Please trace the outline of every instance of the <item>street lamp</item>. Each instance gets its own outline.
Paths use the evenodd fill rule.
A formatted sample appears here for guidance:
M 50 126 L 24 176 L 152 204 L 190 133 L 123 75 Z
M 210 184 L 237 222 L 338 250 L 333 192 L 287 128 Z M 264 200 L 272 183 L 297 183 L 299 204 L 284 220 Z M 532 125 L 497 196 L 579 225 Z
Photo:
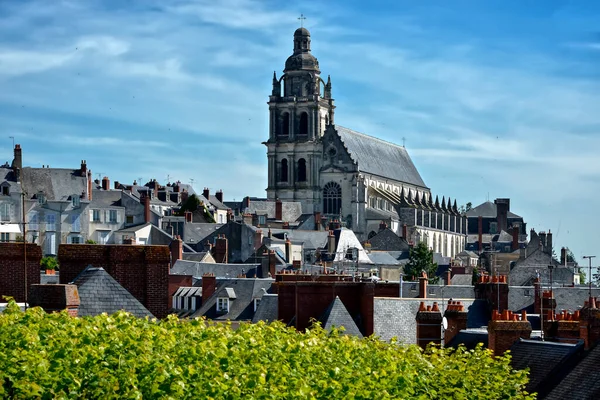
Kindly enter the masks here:
M 592 295 L 592 283 L 591 277 L 592 279 L 591 269 L 592 259 L 596 257 L 595 255 L 591 255 L 589 256 L 585 256 L 581 257 L 584 259 L 588 259 L 589 261 L 589 274 L 588 278 L 589 282 L 589 296 L 591 299 Z

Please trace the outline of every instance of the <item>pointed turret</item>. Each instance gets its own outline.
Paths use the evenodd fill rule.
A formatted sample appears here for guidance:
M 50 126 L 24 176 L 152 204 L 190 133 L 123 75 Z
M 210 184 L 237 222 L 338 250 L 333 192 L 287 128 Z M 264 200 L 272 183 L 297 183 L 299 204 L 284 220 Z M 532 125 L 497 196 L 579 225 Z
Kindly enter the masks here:
M 273 79 L 273 83 L 272 96 L 279 97 L 281 96 L 281 85 L 278 79 L 277 78 L 276 73 L 274 70 Z
M 453 211 L 454 211 L 456 215 L 460 215 L 459 211 L 458 210 L 456 199 L 455 198 L 453 205 Z
M 445 196 L 443 196 L 441 206 L 441 210 L 446 213 L 447 212 Z
M 324 93 L 324 97 L 325 99 L 329 99 L 332 97 L 331 92 L 331 80 L 329 75 L 328 76 L 326 85 L 325 83 Z
M 438 195 L 436 195 L 435 203 L 434 205 L 436 209 L 436 210 L 440 210 L 440 206 L 439 199 Z

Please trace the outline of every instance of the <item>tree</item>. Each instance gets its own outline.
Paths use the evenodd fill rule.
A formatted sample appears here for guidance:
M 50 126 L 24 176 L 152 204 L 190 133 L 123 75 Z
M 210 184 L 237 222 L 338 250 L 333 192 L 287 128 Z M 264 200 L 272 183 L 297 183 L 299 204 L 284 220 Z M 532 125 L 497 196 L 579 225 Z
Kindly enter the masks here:
M 58 270 L 59 265 L 57 260 L 56 257 L 50 256 L 46 256 L 41 259 L 40 264 L 42 270 Z
M 466 205 L 461 205 L 458 209 L 461 214 L 463 214 L 471 210 L 472 208 L 472 204 L 471 202 L 467 202 Z
M 194 194 L 193 194 L 188 197 L 188 198 L 182 205 L 179 211 L 179 215 L 183 216 L 186 211 L 188 211 L 193 212 L 197 210 L 201 203 L 199 198 Z
M 421 276 L 422 272 L 424 271 L 432 282 L 437 282 L 438 278 L 436 275 L 437 269 L 437 263 L 433 262 L 433 250 L 430 250 L 425 242 L 419 242 L 417 245 L 410 249 L 410 254 L 408 263 L 404 266 L 404 275 L 411 279 Z

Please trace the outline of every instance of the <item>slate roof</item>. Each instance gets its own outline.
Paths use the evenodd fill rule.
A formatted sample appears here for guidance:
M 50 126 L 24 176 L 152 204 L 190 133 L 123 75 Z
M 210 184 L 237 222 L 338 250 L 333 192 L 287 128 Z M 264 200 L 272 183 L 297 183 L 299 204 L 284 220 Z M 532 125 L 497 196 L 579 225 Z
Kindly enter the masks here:
M 581 362 L 570 371 L 567 375 L 549 394 L 545 400 L 562 400 L 566 399 L 591 400 L 600 398 L 600 380 L 598 377 L 597 369 L 600 364 L 600 346 L 597 346 L 589 352 Z
M 393 211 L 381 210 L 370 207 L 366 209 L 365 216 L 366 220 L 373 220 L 378 221 L 391 219 L 389 220 L 399 220 L 399 216 L 397 212 Z
M 383 265 L 398 265 L 402 264 L 395 258 L 387 252 L 383 251 L 374 251 L 369 253 L 368 254 L 368 255 L 371 260 L 374 264 Z
M 553 289 L 557 310 L 566 310 L 570 312 L 576 311 L 582 308 L 584 303 L 589 298 L 589 289 L 587 285 L 570 287 L 554 287 Z M 533 286 L 510 286 L 508 298 L 509 304 L 509 309 L 516 312 L 524 310 L 531 314 L 534 309 L 535 294 Z M 600 288 L 592 287 L 592 296 L 596 297 L 600 296 Z
M 371 245 L 371 250 L 392 251 L 408 251 L 409 247 L 408 242 L 403 238 L 399 236 L 394 232 L 388 228 L 379 232 L 373 237 L 368 241 Z
M 81 195 L 83 192 L 87 192 L 87 177 L 81 176 L 80 170 L 52 168 L 39 168 L 23 167 L 21 177 L 21 183 L 23 187 L 28 193 L 30 198 L 39 192 L 43 192 L 47 200 L 56 200 L 67 201 L 70 196 L 74 195 Z
M 74 279 L 73 283 L 77 285 L 80 299 L 80 304 L 78 314 L 80 316 L 93 316 L 105 313 L 111 314 L 123 309 L 137 317 L 154 317 L 142 304 L 103 269 L 89 266 Z
M 466 217 L 477 217 L 481 216 L 485 218 L 497 218 L 497 207 L 495 203 L 490 201 L 487 201 L 475 207 L 466 212 Z M 507 218 L 522 218 L 522 217 L 508 210 Z
M 543 284 L 549 283 L 549 271 L 547 267 L 550 264 L 554 265 L 553 274 L 553 283 L 556 285 L 571 285 L 573 282 L 573 269 L 569 267 L 560 266 L 550 255 L 542 251 L 538 249 L 528 254 L 526 258 L 517 260 L 514 266 L 509 273 L 509 285 L 516 286 L 531 285 L 538 273 Z
M 539 397 L 542 398 L 551 391 L 554 387 L 573 367 L 582 358 L 584 346 L 582 341 L 576 344 L 571 344 L 519 339 L 510 349 L 512 358 L 510 363 L 514 369 L 520 370 L 529 368 L 529 381 L 525 388 L 529 393 L 537 392 Z M 569 397 L 578 399 L 581 397 Z
M 183 230 L 183 238 L 186 243 L 202 243 L 202 244 L 206 242 L 206 238 L 212 234 L 217 230 L 223 226 L 223 224 L 207 223 L 185 223 Z
M 269 293 L 263 295 L 261 299 L 258 307 L 252 319 L 252 323 L 256 323 L 260 321 L 272 322 L 278 319 L 278 294 L 267 294 Z
M 218 278 L 235 278 L 244 271 L 246 277 L 252 278 L 258 271 L 259 264 L 236 264 L 214 263 L 197 262 L 182 260 L 177 260 L 170 272 L 171 275 L 189 275 L 200 278 L 206 273 L 213 273 Z
M 334 327 L 338 328 L 343 326 L 345 329 L 344 333 L 362 338 L 363 336 L 356 324 L 344 305 L 340 298 L 339 299 L 338 295 L 319 319 L 323 328 L 326 330 L 330 330 Z
M 475 349 L 478 344 L 481 343 L 487 348 L 488 344 L 488 333 L 487 328 L 472 328 L 463 330 L 462 330 L 455 335 L 450 341 L 451 342 L 445 344 L 445 347 L 451 347 L 455 348 L 461 345 L 465 346 L 468 350 Z
M 472 274 L 455 274 L 451 279 L 451 285 L 468 286 L 472 285 L 472 278 L 473 278 Z
M 269 290 L 274 280 L 269 278 L 262 279 L 235 278 L 237 279 L 217 279 L 215 292 L 191 317 L 195 317 L 204 316 L 210 319 L 219 320 L 251 320 L 254 315 L 254 298 L 262 298 Z M 225 313 L 217 313 L 216 308 L 217 299 L 221 297 L 225 297 L 229 298 L 229 312 Z M 235 298 L 230 298 L 232 290 L 235 292 Z
M 264 215 L 271 219 L 275 219 L 276 215 L 276 202 L 272 200 L 263 199 L 261 200 L 250 200 L 248 205 L 244 211 L 246 213 Z M 301 217 L 302 211 L 301 202 L 297 201 L 282 201 L 282 221 L 287 222 L 295 222 Z
M 393 179 L 400 182 L 404 182 L 421 187 L 426 188 L 425 184 L 407 152 L 406 148 L 380 139 L 357 132 L 341 126 L 335 127 L 337 133 L 347 149 L 351 157 L 358 165 L 359 170 L 376 175 Z
M 101 190 L 94 190 L 92 196 L 92 201 L 89 203 L 94 207 L 108 207 L 121 206 L 121 200 L 122 190 L 107 190 L 109 191 Z

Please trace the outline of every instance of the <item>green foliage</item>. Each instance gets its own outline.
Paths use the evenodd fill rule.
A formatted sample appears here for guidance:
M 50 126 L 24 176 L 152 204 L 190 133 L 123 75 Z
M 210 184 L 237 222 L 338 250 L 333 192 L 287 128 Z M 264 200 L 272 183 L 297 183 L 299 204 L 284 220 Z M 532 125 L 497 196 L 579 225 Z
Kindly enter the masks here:
M 94 240 L 90 239 L 86 240 L 85 244 L 97 244 Z
M 580 280 L 580 284 L 582 285 L 586 283 L 586 274 L 582 269 L 579 273 Z
M 318 325 L 302 334 L 280 323 L 241 324 L 236 331 L 230 325 L 210 323 L 203 319 L 181 321 L 173 316 L 161 321 L 136 318 L 124 312 L 94 317 L 74 318 L 65 313 L 46 314 L 39 307 L 22 312 L 13 301 L 0 318 L 0 398 L 51 398 L 64 399 L 161 398 L 180 399 L 295 398 L 304 399 L 327 398 L 426 399 L 430 398 L 479 399 L 502 398 L 531 399 L 524 389 L 528 372 L 511 370 L 508 357 L 493 358 L 489 351 L 480 348 L 470 351 L 461 348 L 456 351 L 432 347 L 425 353 L 417 347 L 383 342 L 375 338 L 360 339 L 342 335 L 336 329 L 328 333 Z
M 183 216 L 186 211 L 188 211 L 193 212 L 197 210 L 200 205 L 200 200 L 195 194 L 191 194 L 188 198 L 181 206 L 179 212 L 179 216 Z
M 410 254 L 408 263 L 404 266 L 404 274 L 407 278 L 407 280 L 421 276 L 422 272 L 425 271 L 431 282 L 435 282 L 439 279 L 436 275 L 437 268 L 437 264 L 433 262 L 433 250 L 430 250 L 425 242 L 419 242 L 417 245 L 410 249 Z
M 58 270 L 59 265 L 57 260 L 56 257 L 50 256 L 46 256 L 41 259 L 40 263 L 41 269 L 46 270 Z

